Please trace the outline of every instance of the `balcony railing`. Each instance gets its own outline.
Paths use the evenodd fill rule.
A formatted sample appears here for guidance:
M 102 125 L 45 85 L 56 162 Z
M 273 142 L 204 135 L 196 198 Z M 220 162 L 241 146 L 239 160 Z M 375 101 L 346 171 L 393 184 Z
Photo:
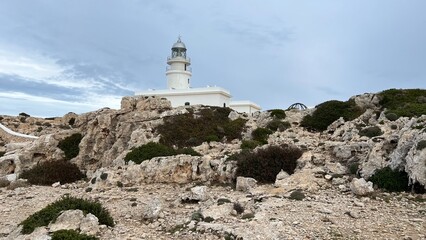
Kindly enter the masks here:
M 189 62 L 191 62 L 191 59 L 188 57 L 184 58 L 186 57 L 174 57 L 168 56 L 167 59 L 167 61 L 169 61 L 173 59 L 183 59 Z
M 180 71 L 183 69 L 172 69 L 171 66 L 167 66 L 166 69 L 166 71 L 173 70 L 180 70 Z M 188 66 L 187 66 L 185 71 L 192 72 L 192 67 Z

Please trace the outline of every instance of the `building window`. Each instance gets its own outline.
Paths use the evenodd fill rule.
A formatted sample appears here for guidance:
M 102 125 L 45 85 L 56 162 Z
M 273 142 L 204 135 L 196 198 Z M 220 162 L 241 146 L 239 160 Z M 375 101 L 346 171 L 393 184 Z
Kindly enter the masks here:
M 185 106 L 190 106 L 190 102 L 185 102 Z

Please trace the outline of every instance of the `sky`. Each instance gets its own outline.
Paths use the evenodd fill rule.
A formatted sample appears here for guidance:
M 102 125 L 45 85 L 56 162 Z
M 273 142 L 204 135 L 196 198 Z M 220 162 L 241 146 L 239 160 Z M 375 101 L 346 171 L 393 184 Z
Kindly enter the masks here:
M 293 103 L 299 102 L 311 107 L 328 100 L 346 100 L 355 95 L 369 92 L 373 93 L 392 88 L 426 88 L 426 0 L 356 0 L 270 0 L 266 1 L 244 0 L 72 0 L 2 0 L 0 4 L 0 115 L 17 115 L 22 112 L 35 116 L 46 117 L 61 116 L 69 112 L 82 113 L 105 107 L 119 109 L 122 96 L 132 95 L 136 92 L 151 89 L 165 89 L 167 85 L 165 73 L 167 57 L 171 54 L 171 47 L 180 34 L 187 48 L 187 55 L 191 58 L 192 75 L 191 87 L 219 86 L 230 91 L 234 100 L 250 100 L 260 105 L 263 110 L 276 108 L 285 109 Z

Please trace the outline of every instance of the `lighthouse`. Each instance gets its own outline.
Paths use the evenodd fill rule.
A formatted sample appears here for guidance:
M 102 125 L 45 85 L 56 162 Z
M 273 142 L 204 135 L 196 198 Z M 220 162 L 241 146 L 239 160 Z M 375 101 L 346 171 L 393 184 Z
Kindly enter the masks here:
M 190 80 L 192 76 L 192 72 L 190 66 L 191 62 L 187 55 L 187 49 L 180 37 L 173 45 L 171 49 L 171 55 L 167 59 L 166 77 L 167 79 L 167 89 L 155 90 L 151 89 L 147 91 L 137 92 L 134 94 L 147 97 L 156 96 L 156 97 L 167 98 L 171 103 L 172 107 L 176 107 L 197 105 L 201 105 L 221 107 L 229 107 L 238 112 L 243 112 L 251 114 L 261 110 L 260 106 L 250 101 L 231 101 L 231 95 L 229 91 L 223 88 L 215 86 L 211 86 L 194 88 L 190 86 Z
M 190 79 L 192 75 L 190 65 L 190 58 L 187 57 L 186 52 L 187 50 L 185 44 L 181 40 L 180 35 L 176 43 L 174 43 L 171 49 L 171 55 L 167 59 L 167 64 L 169 65 L 166 69 L 167 85 L 169 89 L 190 89 Z

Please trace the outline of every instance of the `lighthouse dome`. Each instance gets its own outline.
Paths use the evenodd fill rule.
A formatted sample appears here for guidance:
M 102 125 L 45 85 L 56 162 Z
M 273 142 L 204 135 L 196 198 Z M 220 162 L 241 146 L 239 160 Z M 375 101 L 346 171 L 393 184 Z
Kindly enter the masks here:
M 186 48 L 185 44 L 181 41 L 180 36 L 177 41 L 172 47 L 172 49 L 178 48 L 182 49 L 186 49 Z

